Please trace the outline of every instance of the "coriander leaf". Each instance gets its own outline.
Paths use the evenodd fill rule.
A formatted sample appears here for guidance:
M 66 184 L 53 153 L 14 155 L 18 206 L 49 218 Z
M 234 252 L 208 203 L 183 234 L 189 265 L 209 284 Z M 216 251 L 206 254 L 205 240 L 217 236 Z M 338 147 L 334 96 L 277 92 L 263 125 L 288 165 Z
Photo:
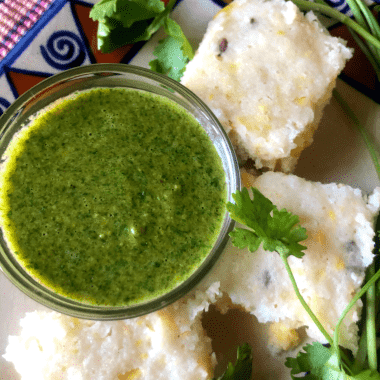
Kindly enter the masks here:
M 101 1 L 94 5 L 90 12 L 90 18 L 91 18 L 95 21 L 97 21 L 104 20 L 106 16 L 111 17 L 116 11 L 116 4 L 117 0 L 101 0 Z
M 145 35 L 144 33 L 145 40 L 148 40 L 152 35 L 155 32 L 162 26 L 166 23 L 164 22 L 169 19 L 169 14 L 173 7 L 176 2 L 176 0 L 170 0 L 163 12 L 162 12 L 156 17 L 153 20 L 149 26 L 146 30 Z
M 359 373 L 360 374 L 355 375 L 354 379 L 357 380 L 380 380 L 380 376 L 379 372 L 368 369 L 364 371 Z
M 194 54 L 191 46 L 180 27 L 175 21 L 168 18 L 164 19 L 164 25 L 165 31 L 168 36 L 164 39 L 159 41 L 158 47 L 154 51 L 154 55 L 158 58 L 149 62 L 149 64 L 151 69 L 159 73 L 168 75 L 171 78 L 179 81 L 182 76 L 188 61 L 193 58 Z
M 162 74 L 166 74 L 173 79 L 178 80 L 180 79 L 182 75 L 186 65 L 186 60 L 184 55 L 182 49 L 181 43 L 175 38 L 169 36 L 164 39 L 159 41 L 159 45 L 157 47 L 154 51 L 154 55 L 158 58 L 149 63 L 151 70 L 155 71 Z
M 214 378 L 213 380 L 250 380 L 252 373 L 252 352 L 251 348 L 248 344 L 244 344 L 238 347 L 237 352 L 237 360 L 234 366 L 230 363 L 228 364 L 226 372 L 222 376 L 218 378 Z
M 164 3 L 159 0 L 101 0 L 100 2 L 94 5 L 90 13 L 90 17 L 95 21 L 99 21 L 105 23 L 112 22 L 112 20 L 119 22 L 121 27 L 122 26 L 129 28 L 134 22 L 153 18 L 164 11 L 165 7 Z
M 302 351 L 299 352 L 296 358 L 287 358 L 285 364 L 286 367 L 291 368 L 291 373 L 292 379 L 298 379 L 299 377 L 292 376 L 298 374 L 302 374 L 307 371 L 309 373 L 304 377 L 305 379 L 316 380 L 320 379 L 321 370 L 330 358 L 332 354 L 330 349 L 317 342 L 312 343 L 314 344 L 308 344 L 303 348 L 304 352 Z
M 230 233 L 231 239 L 232 237 L 232 242 L 237 248 L 242 249 L 248 247 L 248 248 L 251 252 L 255 252 L 259 247 L 262 241 L 262 239 L 258 237 L 255 233 L 249 230 L 240 228 L 236 228 Z
M 226 208 L 230 213 L 231 218 L 248 227 L 252 230 L 250 234 L 246 232 L 231 233 L 232 241 L 234 245 L 240 248 L 247 247 L 253 252 L 252 248 L 259 247 L 259 241 L 263 243 L 263 249 L 269 251 L 276 251 L 285 257 L 292 255 L 301 258 L 304 254 L 302 251 L 307 248 L 299 244 L 299 242 L 307 239 L 306 230 L 300 226 L 296 226 L 299 222 L 299 217 L 290 213 L 286 209 L 278 210 L 277 207 L 256 188 L 251 188 L 253 195 L 252 201 L 247 190 L 245 187 L 242 191 L 237 191 L 233 196 L 236 204 L 228 203 Z
M 150 20 L 144 20 L 135 22 L 131 28 L 125 28 L 121 26 L 116 26 L 109 23 L 105 23 L 99 22 L 97 36 L 97 45 L 98 49 L 104 53 L 108 53 L 114 51 L 115 49 L 125 45 L 135 43 L 140 41 L 145 40 L 145 35 L 146 31 L 150 24 Z
M 318 373 L 319 377 L 323 380 L 347 380 L 351 379 L 354 380 L 355 378 L 347 375 L 340 367 L 340 360 L 336 354 L 335 352 L 324 365 L 321 369 L 315 369 L 314 372 Z
M 178 23 L 173 20 L 169 18 L 167 19 L 166 19 L 164 24 L 165 30 L 165 31 L 168 35 L 173 37 L 180 41 L 182 45 L 182 49 L 184 53 L 184 54 L 189 60 L 193 59 L 194 55 L 193 50 L 188 40 L 187 39 Z
M 295 380 L 300 378 L 310 380 L 380 380 L 380 375 L 377 371 L 366 370 L 355 375 L 348 375 L 340 368 L 338 356 L 334 353 L 332 349 L 324 346 L 320 343 L 314 342 L 303 347 L 303 351 L 299 352 L 296 358 L 287 358 L 285 364 L 286 367 L 291 368 L 291 377 Z M 303 375 L 300 377 L 293 375 Z
M 121 46 L 147 40 L 163 25 L 171 10 L 176 0 L 172 0 L 165 9 L 164 3 L 160 0 L 103 0 L 93 6 L 89 16 L 94 20 L 99 22 L 98 24 L 97 41 L 98 49 L 105 53 L 110 52 Z
M 325 364 L 321 371 L 321 379 L 324 380 L 380 380 L 380 375 L 377 371 L 367 370 L 363 371 L 358 374 L 349 376 L 338 366 L 340 361 L 336 353 L 331 356 L 331 357 Z
M 273 213 L 273 217 L 268 219 L 268 228 L 270 232 L 270 236 L 274 239 L 278 239 L 279 236 L 282 244 L 275 242 L 277 248 L 274 250 L 279 251 L 279 247 L 290 251 L 292 255 L 300 258 L 305 254 L 301 251 L 307 248 L 297 243 L 304 240 L 307 238 L 305 229 L 300 226 L 296 226 L 299 222 L 299 217 L 291 213 L 284 209 L 280 210 L 274 207 Z M 272 249 L 264 244 L 264 249 L 272 251 Z
M 165 8 L 163 1 L 151 0 L 118 0 L 117 3 L 116 12 L 113 16 L 114 19 L 120 21 L 123 26 L 128 28 L 131 27 L 134 22 L 138 21 L 151 19 L 157 16 L 163 12 Z
M 227 203 L 227 208 L 230 213 L 231 218 L 242 224 L 253 229 L 256 234 L 258 229 L 259 235 L 263 235 L 264 233 L 260 226 L 264 226 L 268 224 L 268 218 L 270 213 L 275 207 L 271 201 L 265 197 L 255 188 L 251 188 L 254 196 L 252 201 L 250 197 L 247 188 L 243 188 L 242 191 L 237 191 L 233 196 L 235 201 L 235 205 L 231 203 Z

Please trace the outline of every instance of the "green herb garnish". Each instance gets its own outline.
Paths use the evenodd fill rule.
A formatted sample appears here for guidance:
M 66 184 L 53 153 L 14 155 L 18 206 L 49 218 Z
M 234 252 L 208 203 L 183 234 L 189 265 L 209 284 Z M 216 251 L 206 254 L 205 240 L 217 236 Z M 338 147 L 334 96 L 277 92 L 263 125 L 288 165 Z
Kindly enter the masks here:
M 295 227 L 299 222 L 299 217 L 290 213 L 285 210 L 278 210 L 276 206 L 256 189 L 252 187 L 253 197 L 252 201 L 247 189 L 243 188 L 242 192 L 238 191 L 234 196 L 235 204 L 229 203 L 227 208 L 230 213 L 231 218 L 238 222 L 247 226 L 250 230 L 239 228 L 230 233 L 234 245 L 240 248 L 248 247 L 251 252 L 256 251 L 263 242 L 263 249 L 267 251 L 277 251 L 285 260 L 288 256 L 293 255 L 299 258 L 305 254 L 302 251 L 307 248 L 298 243 L 308 238 L 305 229 L 299 226 Z
M 291 369 L 291 375 L 292 379 L 325 380 L 380 380 L 380 375 L 377 371 L 365 370 L 354 375 L 347 375 L 346 372 L 341 369 L 338 356 L 330 349 L 315 341 L 313 344 L 304 346 L 304 351 L 298 354 L 297 358 L 287 358 L 285 365 Z M 295 377 L 296 374 L 302 374 L 307 372 L 306 376 Z
M 168 75 L 171 78 L 179 81 L 185 70 L 187 62 L 192 59 L 194 55 L 192 48 L 189 42 L 178 24 L 171 19 L 167 18 L 164 24 L 164 30 L 168 36 L 164 39 L 159 41 L 159 44 L 154 51 L 154 55 L 158 58 L 149 63 L 151 69 L 159 73 Z
M 110 52 L 121 46 L 149 39 L 155 31 L 157 31 L 163 22 L 161 15 L 165 10 L 164 3 L 159 0 L 102 0 L 94 5 L 90 13 L 90 17 L 95 21 L 98 21 L 97 41 L 98 49 L 105 53 Z
M 239 248 L 248 248 L 251 252 L 255 252 L 263 242 L 263 249 L 267 251 L 276 251 L 280 256 L 284 264 L 298 298 L 314 322 L 318 327 L 328 341 L 332 343 L 332 339 L 307 304 L 300 292 L 288 262 L 288 257 L 292 255 L 300 259 L 304 254 L 303 250 L 307 248 L 299 244 L 299 242 L 307 239 L 306 230 L 298 225 L 299 221 L 299 217 L 290 213 L 284 209 L 280 210 L 256 188 L 251 188 L 254 198 L 251 200 L 247 189 L 243 187 L 242 191 L 237 191 L 233 196 L 235 204 L 228 202 L 227 208 L 232 219 L 248 227 L 249 230 L 239 228 L 235 228 L 230 234 L 232 238 L 232 243 Z
M 165 74 L 178 81 L 182 76 L 187 62 L 192 59 L 194 54 L 191 46 L 178 24 L 173 20 L 168 17 L 177 0 L 170 0 L 166 7 L 161 0 L 101 0 L 99 3 L 95 4 L 90 13 L 90 17 L 95 21 L 98 21 L 97 41 L 98 49 L 105 53 L 111 52 L 117 48 L 128 44 L 132 44 L 141 41 L 147 41 L 160 27 L 164 27 L 167 37 L 159 42 L 159 46 L 155 49 L 154 54 L 157 58 L 150 63 L 151 69 L 160 73 Z
M 213 380 L 250 380 L 252 373 L 252 352 L 251 348 L 248 344 L 244 344 L 238 347 L 237 352 L 237 359 L 235 365 L 231 363 L 228 364 L 226 372 L 222 376 L 218 378 L 213 378 Z

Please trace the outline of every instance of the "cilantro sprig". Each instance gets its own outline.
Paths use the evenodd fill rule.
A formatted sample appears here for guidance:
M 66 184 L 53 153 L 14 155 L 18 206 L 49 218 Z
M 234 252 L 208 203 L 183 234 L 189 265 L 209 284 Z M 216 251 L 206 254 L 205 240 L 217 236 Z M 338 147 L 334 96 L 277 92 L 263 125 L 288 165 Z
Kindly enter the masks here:
M 242 191 L 236 192 L 233 196 L 235 204 L 229 203 L 227 207 L 232 219 L 250 228 L 250 230 L 240 228 L 236 228 L 230 235 L 234 245 L 240 248 L 248 247 L 251 252 L 256 251 L 262 242 L 264 251 L 277 251 L 282 257 L 287 258 L 290 254 L 300 258 L 305 254 L 302 251 L 307 248 L 298 243 L 307 238 L 305 227 L 296 226 L 299 222 L 299 217 L 290 213 L 285 210 L 278 210 L 276 206 L 267 198 L 259 192 L 256 188 L 252 188 L 253 200 L 251 200 L 247 189 L 243 187 Z
M 369 369 L 360 372 L 353 375 L 347 375 L 347 373 L 340 368 L 340 361 L 337 353 L 317 342 L 312 342 L 314 343 L 306 345 L 296 358 L 287 358 L 285 365 L 289 368 L 291 368 L 291 377 L 295 380 L 300 378 L 310 380 L 380 380 L 380 375 L 377 371 L 373 371 Z M 301 377 L 297 377 L 293 375 L 301 375 Z
M 306 230 L 298 225 L 300 218 L 284 209 L 280 210 L 256 188 L 251 188 L 253 195 L 252 201 L 247 189 L 243 187 L 242 191 L 237 191 L 233 196 L 235 204 L 228 202 L 227 208 L 232 219 L 250 228 L 249 229 L 235 228 L 230 234 L 233 244 L 239 248 L 248 248 L 251 252 L 255 252 L 261 244 L 264 250 L 278 252 L 284 264 L 296 294 L 301 303 L 313 321 L 318 327 L 329 343 L 333 343 L 333 340 L 307 304 L 300 292 L 292 271 L 288 262 L 288 256 L 294 256 L 300 259 L 304 254 L 303 250 L 307 248 L 298 243 L 307 239 Z
M 187 62 L 192 59 L 194 55 L 193 50 L 190 44 L 179 25 L 174 20 L 170 19 L 170 13 L 177 0 L 170 0 L 165 8 L 164 2 L 160 0 L 101 0 L 91 9 L 90 16 L 94 21 L 98 21 L 97 42 L 98 49 L 105 53 L 111 52 L 117 48 L 125 45 L 148 40 L 163 26 L 167 37 L 160 41 L 158 46 L 153 53 L 158 58 L 150 62 L 151 69 L 160 73 L 165 74 L 176 80 L 180 80 L 183 74 Z

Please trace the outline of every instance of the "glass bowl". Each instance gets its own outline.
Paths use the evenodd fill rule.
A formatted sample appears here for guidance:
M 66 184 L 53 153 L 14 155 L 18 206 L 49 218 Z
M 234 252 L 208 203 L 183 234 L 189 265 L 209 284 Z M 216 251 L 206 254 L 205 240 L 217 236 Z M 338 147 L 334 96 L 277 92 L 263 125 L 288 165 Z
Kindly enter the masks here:
M 226 179 L 227 201 L 233 202 L 232 194 L 240 189 L 240 173 L 234 150 L 226 134 L 217 119 L 206 105 L 192 92 L 174 80 L 146 69 L 124 64 L 95 64 L 71 69 L 48 78 L 32 88 L 17 99 L 0 118 L 0 155 L 4 164 L 4 153 L 15 134 L 30 121 L 31 117 L 52 103 L 75 92 L 103 87 L 107 88 L 118 87 L 135 89 L 152 93 L 166 98 L 180 106 L 197 119 L 207 133 L 214 145 L 221 159 Z M 111 320 L 131 318 L 150 313 L 166 306 L 182 297 L 199 283 L 211 269 L 222 252 L 228 239 L 228 234 L 233 228 L 234 222 L 226 211 L 216 242 L 200 266 L 184 281 L 167 293 L 144 302 L 126 306 L 102 306 L 85 303 L 69 298 L 58 293 L 37 281 L 20 263 L 8 247 L 5 241 L 3 230 L 0 230 L 0 267 L 11 282 L 27 295 L 36 301 L 50 308 L 65 314 L 81 318 L 99 320 Z

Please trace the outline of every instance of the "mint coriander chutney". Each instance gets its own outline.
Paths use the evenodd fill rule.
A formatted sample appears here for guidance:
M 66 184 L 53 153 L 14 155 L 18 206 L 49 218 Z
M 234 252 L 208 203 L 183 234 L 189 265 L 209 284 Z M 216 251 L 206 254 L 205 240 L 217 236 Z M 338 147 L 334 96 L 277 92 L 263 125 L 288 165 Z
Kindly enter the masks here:
M 96 88 L 62 99 L 36 116 L 12 141 L 7 152 L 8 158 L 1 173 L 0 206 L 1 226 L 9 247 L 17 259 L 35 279 L 60 294 L 87 304 L 114 306 L 131 305 L 150 300 L 171 290 L 188 278 L 202 263 L 216 241 L 224 218 L 227 193 L 223 166 L 211 140 L 196 119 L 179 106 L 164 98 L 144 91 L 118 88 Z

